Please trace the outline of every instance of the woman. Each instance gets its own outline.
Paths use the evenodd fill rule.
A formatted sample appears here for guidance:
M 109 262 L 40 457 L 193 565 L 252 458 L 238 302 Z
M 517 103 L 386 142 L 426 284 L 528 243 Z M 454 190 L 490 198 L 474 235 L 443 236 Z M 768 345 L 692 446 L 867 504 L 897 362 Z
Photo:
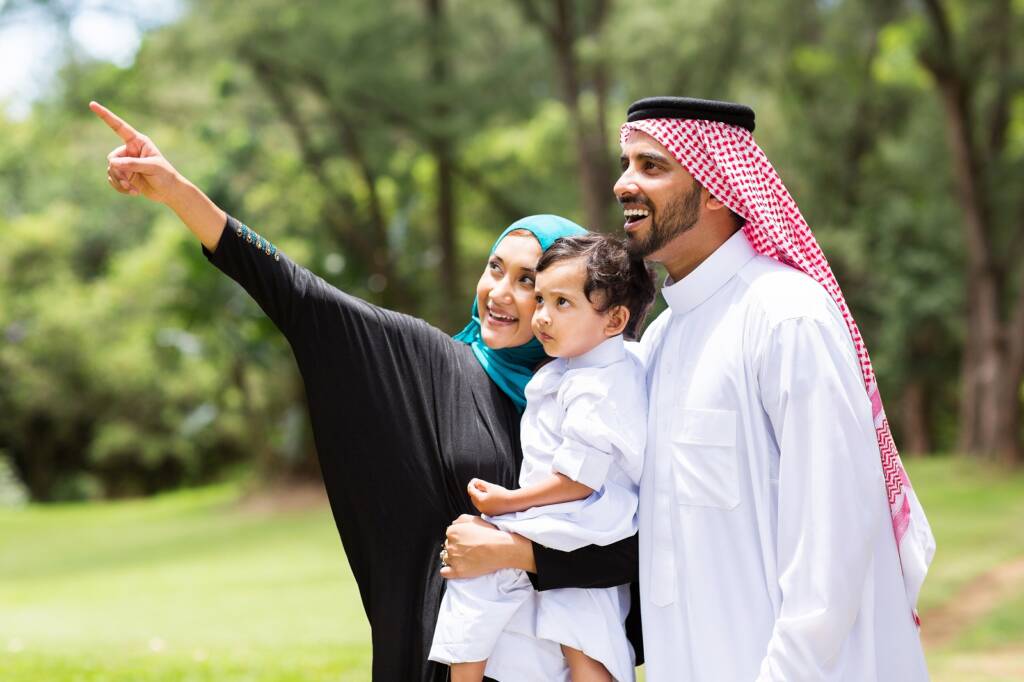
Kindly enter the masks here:
M 523 387 L 542 355 L 529 327 L 534 303 L 532 272 L 540 255 L 557 237 L 581 231 L 577 225 L 555 216 L 537 216 L 517 222 L 499 237 L 478 286 L 473 320 L 454 340 L 421 320 L 380 308 L 338 291 L 279 253 L 274 246 L 228 215 L 172 167 L 151 141 L 95 101 L 89 105 L 125 142 L 108 156 L 108 183 L 122 194 L 141 195 L 170 207 L 200 240 L 208 260 L 243 286 L 289 340 L 305 384 L 319 460 L 332 511 L 372 629 L 374 679 L 380 681 L 445 680 L 448 668 L 426 661 L 443 589 L 443 578 L 476 576 L 506 567 L 529 571 L 538 589 L 565 587 L 611 587 L 635 580 L 637 550 L 635 537 L 607 547 L 589 547 L 570 553 L 555 552 L 497 530 L 472 515 L 465 485 L 474 477 L 514 487 L 520 462 L 519 415 Z M 438 557 L 445 537 L 445 568 Z M 633 638 L 639 661 L 641 653 L 638 639 Z

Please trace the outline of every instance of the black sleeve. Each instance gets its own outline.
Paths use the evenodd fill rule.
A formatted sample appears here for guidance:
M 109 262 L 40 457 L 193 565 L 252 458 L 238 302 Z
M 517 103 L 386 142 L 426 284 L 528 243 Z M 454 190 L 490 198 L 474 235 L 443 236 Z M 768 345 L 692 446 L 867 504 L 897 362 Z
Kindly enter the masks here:
M 337 349 L 343 343 L 344 354 L 335 354 L 334 362 L 344 356 L 346 367 L 333 369 L 351 370 L 355 368 L 365 369 L 365 361 L 373 354 L 380 360 L 382 348 L 393 342 L 408 349 L 433 340 L 435 330 L 420 319 L 376 306 L 357 297 L 344 293 L 307 269 L 293 262 L 271 243 L 230 215 L 214 252 L 203 247 L 203 253 L 211 263 L 243 287 L 288 340 L 302 369 L 308 370 L 308 360 L 326 347 Z M 415 349 L 423 354 L 433 351 L 433 347 Z M 383 362 L 377 361 L 375 369 L 380 370 Z M 304 379 L 311 379 L 304 370 Z M 367 381 L 376 378 L 368 374 Z
M 286 338 L 293 351 L 305 385 L 316 444 L 322 466 L 343 457 L 364 459 L 373 452 L 387 452 L 392 461 L 422 441 L 439 442 L 438 413 L 456 409 L 454 399 L 439 405 L 438 392 L 443 389 L 459 397 L 459 390 L 438 379 L 454 374 L 456 343 L 447 335 L 418 318 L 380 307 L 341 291 L 278 251 L 270 242 L 230 216 L 214 251 L 202 250 L 212 264 L 243 287 Z M 421 453 L 416 474 L 441 480 L 447 470 L 440 461 Z M 368 463 L 359 465 L 369 478 L 385 475 Z M 337 476 L 342 480 L 354 480 L 350 465 Z M 417 479 L 410 470 L 403 482 L 411 487 Z M 393 415 L 401 415 L 403 429 L 395 429 Z M 328 487 L 341 485 L 338 481 L 328 481 Z
M 291 261 L 271 243 L 233 217 L 229 216 L 215 251 L 211 252 L 204 246 L 203 253 L 210 262 L 242 286 L 291 342 L 303 320 L 308 320 L 317 304 L 330 296 L 332 288 L 311 272 Z
M 534 554 L 537 570 L 536 574 L 528 574 L 535 588 L 540 591 L 558 588 L 606 588 L 638 581 L 638 537 L 635 535 L 608 546 L 590 545 L 571 552 L 559 551 L 534 543 Z

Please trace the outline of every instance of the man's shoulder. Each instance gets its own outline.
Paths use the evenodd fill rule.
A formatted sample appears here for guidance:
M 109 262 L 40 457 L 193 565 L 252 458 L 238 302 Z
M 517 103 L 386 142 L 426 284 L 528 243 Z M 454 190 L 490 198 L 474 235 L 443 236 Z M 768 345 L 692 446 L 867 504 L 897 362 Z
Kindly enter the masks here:
M 639 342 L 627 342 L 626 349 L 639 361 L 642 366 L 646 366 L 652 351 L 660 342 L 671 316 L 671 308 L 667 308 L 658 315 L 644 330 Z
M 758 255 L 740 270 L 739 276 L 746 286 L 746 295 L 750 305 L 758 308 L 773 325 L 788 319 L 805 318 L 834 321 L 839 314 L 838 308 L 824 287 L 804 272 L 766 256 Z
M 671 317 L 672 312 L 671 308 L 666 308 L 652 321 L 645 328 L 642 336 L 640 342 L 642 344 L 650 343 L 662 334 Z

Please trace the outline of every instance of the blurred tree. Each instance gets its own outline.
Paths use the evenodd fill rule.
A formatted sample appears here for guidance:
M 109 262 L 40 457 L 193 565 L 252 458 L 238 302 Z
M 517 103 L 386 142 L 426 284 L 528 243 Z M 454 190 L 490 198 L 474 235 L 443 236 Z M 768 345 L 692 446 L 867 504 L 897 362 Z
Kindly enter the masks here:
M 613 204 L 611 190 L 615 177 L 612 170 L 606 113 L 609 85 L 608 70 L 602 54 L 596 47 L 599 42 L 612 5 L 611 0 L 580 1 L 576 0 L 557 0 L 547 3 L 530 0 L 517 0 L 523 15 L 541 31 L 554 57 L 560 97 L 568 111 L 576 143 L 579 180 L 587 228 L 598 231 L 608 231 L 610 208 Z
M 305 167 L 315 175 L 326 198 L 320 219 L 335 232 L 357 267 L 369 267 L 370 295 L 387 306 L 416 312 L 428 304 L 420 299 L 423 286 L 400 265 L 409 243 L 396 241 L 398 231 L 413 228 L 429 241 L 437 259 L 439 296 L 429 301 L 447 329 L 464 315 L 457 252 L 456 210 L 459 185 L 483 194 L 510 219 L 523 211 L 482 170 L 459 154 L 459 140 L 466 130 L 477 130 L 506 108 L 504 101 L 476 96 L 507 77 L 507 72 L 475 72 L 470 40 L 478 14 L 460 11 L 460 31 L 448 30 L 447 5 L 438 0 L 384 4 L 362 1 L 338 5 L 325 2 L 302 12 L 267 3 L 262 12 L 215 2 L 193 20 L 223 27 L 209 37 L 221 49 L 232 51 L 252 72 L 297 142 Z M 433 158 L 435 186 L 426 197 L 391 194 L 389 201 L 381 194 L 390 177 L 401 187 L 412 184 L 419 164 L 415 160 L 396 177 L 395 150 L 405 150 L 414 157 Z M 457 50 L 467 67 L 456 69 L 450 55 Z M 484 48 L 494 53 L 503 47 L 493 41 Z M 213 50 L 213 44 L 199 44 L 200 51 Z
M 280 334 L 240 289 L 208 265 L 189 235 L 157 208 L 116 195 L 103 184 L 102 159 L 115 143 L 84 107 L 89 98 L 104 101 L 158 141 L 179 168 L 228 210 L 253 225 L 299 262 L 350 293 L 424 317 L 453 332 L 463 321 L 479 269 L 496 231 L 526 213 L 554 211 L 605 228 L 613 211 L 615 129 L 630 100 L 659 93 L 748 101 L 758 111 L 758 140 L 778 167 L 828 254 L 867 339 L 899 442 L 907 453 L 953 448 L 958 434 L 968 451 L 992 452 L 1020 442 L 1021 248 L 1019 183 L 1024 141 L 1019 2 L 784 0 L 771 4 L 738 0 L 562 2 L 483 5 L 466 0 L 401 0 L 397 3 L 256 0 L 243 6 L 218 2 L 189 4 L 178 22 L 148 33 L 132 67 L 120 68 L 72 53 L 52 92 L 20 122 L 0 121 L 0 445 L 36 499 L 135 494 L 206 480 L 235 463 L 257 466 L 267 476 L 316 471 L 300 379 Z M 53 9 L 66 23 L 85 2 L 43 0 L 0 5 L 0 20 L 31 8 Z
M 458 276 L 459 268 L 456 235 L 456 204 L 454 166 L 456 138 L 449 124 L 451 105 L 451 47 L 453 43 L 445 0 L 424 0 L 429 23 L 430 83 L 429 95 L 433 102 L 431 116 L 438 130 L 430 139 L 430 148 L 436 164 L 436 212 L 439 231 L 441 290 L 448 304 L 441 308 L 439 322 L 442 327 L 450 328 L 457 323 L 458 311 L 453 306 L 461 298 L 461 288 Z
M 792 188 L 830 258 L 871 350 L 880 386 L 900 445 L 907 454 L 951 447 L 947 431 L 937 426 L 955 419 L 955 398 L 951 406 L 948 392 L 962 328 L 959 316 L 948 314 L 962 305 L 956 279 L 948 276 L 961 267 L 954 205 L 941 199 L 946 176 L 933 171 L 946 165 L 945 155 L 927 142 L 937 131 L 936 122 L 920 104 L 921 86 L 914 81 L 914 60 L 897 60 L 905 41 L 898 5 L 877 1 L 826 5 L 810 2 L 791 38 L 790 56 L 777 77 L 787 126 L 782 163 L 787 164 Z
M 1021 388 L 1024 381 L 1024 282 L 1020 265 L 1024 252 L 1024 208 L 1019 187 L 1024 175 L 1024 149 L 1012 143 L 1010 129 L 1015 101 L 1018 109 L 1024 95 L 1024 53 L 1018 39 L 1024 29 L 1024 7 L 1009 0 L 997 0 L 987 3 L 945 3 L 940 0 L 923 0 L 924 22 L 917 58 L 931 76 L 941 104 L 951 158 L 955 193 L 963 215 L 962 224 L 967 255 L 966 290 L 968 324 L 961 373 L 960 449 L 967 453 L 997 455 L 1010 464 L 1024 460 L 1021 437 Z

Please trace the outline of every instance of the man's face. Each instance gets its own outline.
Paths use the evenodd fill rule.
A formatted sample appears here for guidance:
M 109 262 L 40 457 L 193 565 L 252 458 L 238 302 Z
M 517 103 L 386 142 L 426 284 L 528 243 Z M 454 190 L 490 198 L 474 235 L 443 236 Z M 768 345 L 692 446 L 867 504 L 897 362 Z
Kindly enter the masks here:
M 700 218 L 703 195 L 703 190 L 690 174 L 661 144 L 645 133 L 633 131 L 622 146 L 621 164 L 622 174 L 614 186 L 615 195 L 623 207 L 625 220 L 624 228 L 631 254 L 659 262 L 663 261 L 663 251 L 666 245 L 695 226 Z

